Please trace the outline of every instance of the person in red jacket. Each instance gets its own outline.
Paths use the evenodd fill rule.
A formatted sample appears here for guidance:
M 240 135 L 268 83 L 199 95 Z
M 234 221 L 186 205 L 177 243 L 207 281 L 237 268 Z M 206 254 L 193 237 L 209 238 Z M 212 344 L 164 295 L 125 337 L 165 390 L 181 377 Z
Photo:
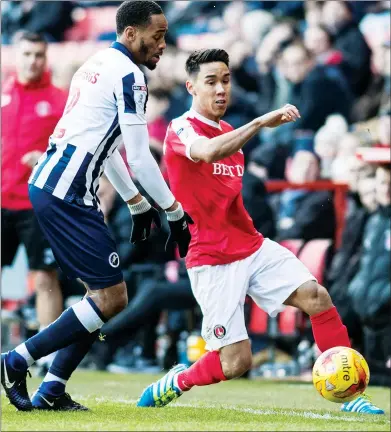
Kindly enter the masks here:
M 51 82 L 50 74 L 46 69 L 47 43 L 41 35 L 33 33 L 22 33 L 15 43 L 16 72 L 3 83 L 1 105 L 2 126 L 1 131 L 2 144 L 1 149 L 2 156 L 1 167 L 2 171 L 1 182 L 1 244 L 2 256 L 1 267 L 12 265 L 18 246 L 23 243 L 26 249 L 29 267 L 33 274 L 34 286 L 36 294 L 36 308 L 39 323 L 42 329 L 55 320 L 62 311 L 62 294 L 59 286 L 55 260 L 52 252 L 38 225 L 28 195 L 28 180 L 32 169 L 40 156 L 46 149 L 49 137 L 62 114 L 67 96 L 65 92 L 55 87 Z

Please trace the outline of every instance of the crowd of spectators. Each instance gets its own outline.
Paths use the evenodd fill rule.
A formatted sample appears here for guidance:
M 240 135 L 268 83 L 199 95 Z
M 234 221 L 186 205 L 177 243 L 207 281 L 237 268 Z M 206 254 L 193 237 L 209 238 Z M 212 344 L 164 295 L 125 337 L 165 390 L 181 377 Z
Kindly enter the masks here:
M 199 48 L 223 47 L 229 53 L 233 87 L 232 98 L 225 120 L 236 128 L 288 102 L 300 108 L 301 120 L 279 128 L 264 130 L 244 146 L 247 167 L 243 179 L 244 202 L 257 228 L 266 236 L 280 241 L 288 239 L 336 239 L 336 218 L 332 191 L 309 191 L 304 185 L 323 179 L 348 184 L 347 209 L 341 247 L 332 251 L 330 262 L 325 272 L 325 283 L 349 328 L 354 344 L 366 355 L 380 382 L 386 379 L 386 364 L 391 358 L 389 313 L 391 308 L 389 263 L 390 243 L 390 162 L 371 163 L 356 156 L 361 147 L 377 149 L 390 146 L 390 73 L 390 1 L 308 1 L 230 1 L 226 2 L 198 1 L 160 2 L 169 22 L 166 50 L 155 72 L 145 71 L 149 85 L 147 112 L 152 151 L 164 172 L 163 141 L 169 122 L 190 108 L 191 98 L 184 85 L 186 78 L 184 64 L 190 51 Z M 156 345 L 163 341 L 158 331 L 163 311 L 168 311 L 165 322 L 170 342 L 165 350 L 168 364 L 178 360 L 178 345 L 183 330 L 197 329 L 199 317 L 183 263 L 164 251 L 164 227 L 141 246 L 130 245 L 129 238 L 131 220 L 126 208 L 108 182 L 103 180 L 100 189 L 103 211 L 119 247 L 131 301 L 127 309 L 101 329 L 107 336 L 105 344 L 97 343 L 86 362 L 104 369 L 110 365 L 125 366 L 120 370 L 158 365 Z M 49 60 L 54 79 L 66 90 L 71 74 L 84 62 L 81 46 L 92 43 L 89 26 L 102 28 L 100 33 L 94 32 L 95 48 L 88 50 L 88 55 L 115 40 L 115 24 L 112 13 L 120 2 L 66 1 L 37 2 L 25 1 L 5 1 L 2 7 L 2 43 L 11 45 L 14 36 L 22 30 L 42 32 L 49 42 L 62 42 L 56 52 L 61 53 L 62 44 L 73 44 L 73 54 L 62 57 L 61 63 Z M 287 189 L 281 193 L 268 194 L 266 185 L 269 180 L 284 180 L 303 185 L 302 189 Z M 108 17 L 100 27 L 88 16 Z M 143 348 L 142 355 L 137 354 L 137 339 Z

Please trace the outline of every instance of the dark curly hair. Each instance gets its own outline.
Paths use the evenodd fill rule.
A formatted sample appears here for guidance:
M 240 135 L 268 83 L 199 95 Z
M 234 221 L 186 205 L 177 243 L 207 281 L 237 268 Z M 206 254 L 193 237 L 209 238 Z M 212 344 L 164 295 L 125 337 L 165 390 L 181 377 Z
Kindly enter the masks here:
M 152 15 L 156 15 L 163 14 L 163 10 L 156 2 L 149 0 L 129 0 L 122 3 L 118 9 L 116 15 L 116 31 L 118 35 L 122 34 L 126 27 L 130 26 L 141 27 L 147 27 L 150 21 Z

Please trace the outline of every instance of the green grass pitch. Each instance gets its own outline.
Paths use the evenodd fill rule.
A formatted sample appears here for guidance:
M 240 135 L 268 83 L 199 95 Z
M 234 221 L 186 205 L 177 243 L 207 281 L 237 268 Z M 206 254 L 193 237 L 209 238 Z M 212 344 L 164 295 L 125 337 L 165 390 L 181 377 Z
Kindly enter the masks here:
M 136 407 L 136 401 L 144 388 L 158 377 L 157 375 L 117 375 L 98 372 L 79 371 L 75 373 L 68 385 L 68 390 L 74 399 L 88 406 L 92 411 L 79 413 L 17 412 L 2 393 L 2 420 L 1 431 L 129 431 L 133 430 L 150 431 L 186 431 L 232 431 L 236 430 L 275 431 L 390 431 L 390 394 L 387 388 L 368 388 L 374 402 L 386 410 L 386 416 L 365 415 L 339 412 L 339 405 L 328 402 L 322 399 L 311 384 L 254 380 L 236 380 L 202 388 L 195 388 L 167 407 L 158 409 L 142 409 Z M 29 392 L 33 392 L 39 384 L 39 379 L 28 379 Z

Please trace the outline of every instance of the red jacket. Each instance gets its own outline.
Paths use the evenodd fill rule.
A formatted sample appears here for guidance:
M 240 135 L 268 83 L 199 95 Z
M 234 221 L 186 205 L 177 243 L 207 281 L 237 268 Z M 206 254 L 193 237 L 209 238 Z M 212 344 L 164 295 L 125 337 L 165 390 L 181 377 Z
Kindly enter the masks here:
M 28 195 L 28 189 L 27 182 L 31 172 L 31 168 L 21 163 L 21 158 L 27 153 L 34 150 L 45 151 L 48 144 L 48 138 L 52 133 L 63 112 L 67 97 L 67 93 L 51 84 L 50 74 L 46 72 L 40 81 L 24 85 L 19 82 L 14 74 L 3 84 L 1 102 L 1 109 L 2 125 L 1 132 L 2 144 L 1 149 L 2 157 L 1 166 L 2 170 L 1 181 L 1 208 L 17 210 L 32 208 Z

